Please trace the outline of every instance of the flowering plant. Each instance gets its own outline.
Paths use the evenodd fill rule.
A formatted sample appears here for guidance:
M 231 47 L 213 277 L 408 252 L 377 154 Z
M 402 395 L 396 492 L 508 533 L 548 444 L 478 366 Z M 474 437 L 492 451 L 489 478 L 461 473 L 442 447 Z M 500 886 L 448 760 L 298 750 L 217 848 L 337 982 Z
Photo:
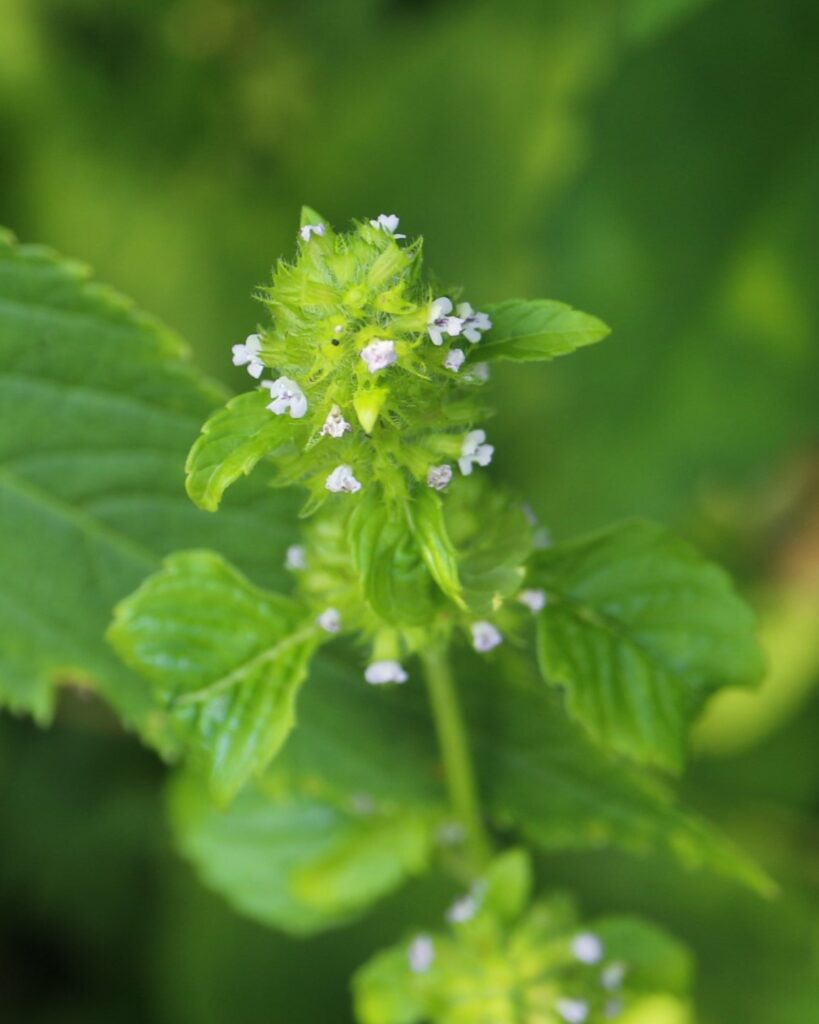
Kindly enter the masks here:
M 267 476 L 253 501 L 266 502 L 270 487 L 306 490 L 298 539 L 290 522 L 262 523 L 251 552 L 280 549 L 291 593 L 260 587 L 211 546 L 167 554 L 163 566 L 117 604 L 107 638 L 128 670 L 122 689 L 144 680 L 138 712 L 112 689 L 112 703 L 165 758 L 180 765 L 168 800 L 178 843 L 206 880 L 246 913 L 290 932 L 304 933 L 346 922 L 412 876 L 437 872 L 456 886 L 440 927 L 426 916 L 361 968 L 354 979 L 355 1011 L 362 1024 L 592 1023 L 636 1011 L 651 992 L 684 997 L 689 974 L 686 951 L 657 928 L 628 916 L 582 922 L 565 894 L 533 895 L 537 850 L 618 845 L 636 853 L 651 848 L 768 891 L 769 879 L 703 821 L 681 810 L 657 774 L 682 770 L 688 725 L 716 687 L 751 682 L 761 670 L 752 617 L 723 572 L 660 526 L 629 521 L 568 542 L 553 543 L 527 506 L 488 479 L 495 451 L 486 434 L 493 365 L 550 360 L 605 338 L 606 325 L 559 302 L 514 300 L 474 306 L 425 282 L 421 240 L 407 241 L 394 214 L 359 222 L 342 234 L 312 210 L 304 210 L 293 262 L 280 261 L 260 297 L 270 319 L 232 349 L 234 365 L 246 368 L 253 385 L 209 416 L 187 459 L 187 493 L 197 507 L 215 513 L 239 479 L 257 469 Z M 61 302 L 112 320 L 139 351 L 168 364 L 143 396 L 162 410 L 151 427 L 158 438 L 174 419 L 183 387 L 213 406 L 213 391 L 194 388 L 155 331 L 61 270 Z M 41 273 L 40 253 L 20 256 L 6 242 L 0 253 L 14 274 Z M 226 513 L 224 532 L 245 562 L 242 509 L 242 519 Z M 107 664 L 79 652 L 76 664 Z M 183 532 L 205 531 L 198 517 Z

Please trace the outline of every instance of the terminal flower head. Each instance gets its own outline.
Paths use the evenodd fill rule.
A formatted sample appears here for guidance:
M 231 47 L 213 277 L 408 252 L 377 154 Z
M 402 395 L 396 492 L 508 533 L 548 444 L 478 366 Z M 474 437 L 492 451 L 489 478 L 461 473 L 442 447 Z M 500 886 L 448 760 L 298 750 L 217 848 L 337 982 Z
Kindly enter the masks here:
M 404 683 L 409 679 L 408 675 L 399 662 L 392 660 L 375 661 L 368 665 L 365 671 L 365 681 L 373 685 L 378 685 L 390 683 Z
M 352 468 L 348 465 L 338 465 L 329 475 L 326 479 L 325 485 L 327 490 L 336 493 L 357 493 L 361 488 L 361 484 L 354 475 Z
M 261 346 L 261 337 L 257 334 L 251 334 L 246 338 L 245 342 L 232 346 L 232 361 L 234 366 L 247 366 L 249 374 L 256 379 L 260 377 L 265 367 L 260 358 Z
M 266 407 L 277 415 L 283 415 L 287 413 L 294 419 L 302 418 L 306 413 L 308 405 L 306 397 L 298 384 L 289 378 L 283 376 L 274 381 L 263 381 L 261 386 L 269 389 L 272 400 Z
M 326 229 L 324 224 L 320 223 L 313 225 L 308 224 L 302 226 L 300 229 L 300 236 L 304 242 L 308 242 L 312 235 L 321 236 L 325 234 Z
M 461 456 L 458 461 L 461 472 L 465 475 L 470 475 L 474 464 L 484 467 L 491 463 L 494 450 L 494 446 L 485 443 L 487 434 L 482 430 L 476 430 L 468 433 L 464 439 Z
M 359 354 L 366 364 L 371 373 L 377 372 L 396 362 L 397 358 L 394 341 L 390 340 L 375 339 L 363 349 Z
M 446 297 L 440 297 L 432 302 L 429 309 L 427 327 L 430 338 L 435 346 L 442 345 L 444 334 L 454 337 L 460 334 L 463 322 L 459 317 L 450 315 L 453 308 L 451 300 Z
M 475 311 L 469 303 L 460 303 L 457 308 L 458 317 L 462 320 L 462 332 L 469 342 L 476 343 L 481 340 L 482 333 L 491 329 L 492 321 L 487 314 Z
M 403 239 L 407 235 L 396 233 L 401 219 L 396 214 L 380 214 L 377 219 L 370 220 L 370 225 L 374 228 L 382 231 L 388 235 L 396 239 Z

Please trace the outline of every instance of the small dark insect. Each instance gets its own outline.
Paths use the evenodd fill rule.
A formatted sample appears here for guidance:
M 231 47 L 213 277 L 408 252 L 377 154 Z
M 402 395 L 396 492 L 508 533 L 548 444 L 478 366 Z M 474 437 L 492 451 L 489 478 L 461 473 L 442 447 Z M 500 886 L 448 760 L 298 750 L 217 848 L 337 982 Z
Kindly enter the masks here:
M 330 343 L 334 346 L 339 346 L 340 342 L 338 338 L 332 338 Z

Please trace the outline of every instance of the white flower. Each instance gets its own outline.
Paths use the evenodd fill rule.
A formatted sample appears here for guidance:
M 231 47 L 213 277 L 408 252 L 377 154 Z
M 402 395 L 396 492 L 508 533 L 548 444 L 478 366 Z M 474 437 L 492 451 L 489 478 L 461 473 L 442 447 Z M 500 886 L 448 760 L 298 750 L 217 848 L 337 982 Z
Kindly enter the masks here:
M 572 952 L 575 958 L 582 963 L 591 965 L 597 963 L 602 959 L 604 950 L 602 941 L 596 934 L 589 932 L 584 932 L 576 935 L 573 939 L 571 945 Z
M 608 990 L 612 990 L 620 987 L 624 978 L 626 971 L 626 966 L 621 962 L 615 961 L 605 967 L 602 972 L 601 977 L 601 982 L 604 988 Z
M 341 492 L 354 493 L 360 490 L 362 485 L 354 476 L 352 468 L 348 465 L 338 465 L 326 479 L 325 486 L 329 491 L 337 493 Z
M 334 634 L 339 632 L 341 628 L 341 616 L 337 609 L 330 607 L 321 613 L 317 618 L 316 622 L 322 629 L 329 633 Z
M 446 920 L 451 924 L 459 924 L 464 923 L 472 919 L 478 911 L 480 903 L 478 896 L 474 892 L 470 892 L 457 900 L 446 912 Z
M 481 653 L 489 652 L 503 642 L 503 637 L 499 630 L 491 623 L 487 621 L 481 620 L 472 624 L 471 629 L 474 649 Z
M 557 1000 L 555 1004 L 555 1008 L 560 1017 L 569 1024 L 582 1024 L 588 1019 L 589 1008 L 587 1003 L 582 1000 L 576 999 L 565 998 Z
M 335 438 L 341 438 L 344 433 L 352 430 L 351 424 L 344 419 L 340 409 L 337 405 L 333 405 L 320 432 L 322 436 L 329 436 Z
M 459 371 L 465 360 L 465 353 L 460 348 L 452 348 L 446 356 L 444 363 L 445 368 L 449 369 L 455 372 Z
M 547 596 L 545 590 L 537 588 L 531 589 L 523 589 L 517 596 L 518 601 L 525 606 L 534 614 L 539 613 L 545 606 L 547 602 Z
M 369 222 L 372 227 L 383 232 L 396 239 L 404 239 L 406 235 L 397 233 L 397 229 L 400 221 L 398 216 L 394 214 L 380 214 L 378 218 Z
M 485 467 L 491 462 L 494 450 L 492 445 L 485 444 L 486 436 L 484 430 L 475 430 L 467 434 L 464 440 L 461 456 L 458 461 L 461 472 L 465 475 L 470 475 L 474 464 Z
M 367 365 L 370 372 L 374 373 L 387 367 L 396 362 L 397 358 L 394 341 L 390 340 L 375 339 L 360 352 L 361 357 Z
M 286 377 L 282 376 L 275 381 L 263 381 L 261 386 L 269 389 L 272 400 L 266 407 L 278 416 L 289 412 L 291 418 L 302 418 L 306 413 L 308 405 L 306 397 L 298 384 Z
M 405 683 L 409 677 L 399 662 L 392 660 L 383 660 L 370 663 L 365 670 L 365 681 L 373 685 L 378 685 L 388 683 Z
M 432 488 L 438 491 L 443 491 L 451 481 L 453 474 L 452 467 L 446 464 L 435 466 L 431 466 L 428 471 L 427 476 L 427 485 Z
M 489 364 L 483 362 L 470 364 L 468 371 L 463 378 L 467 381 L 472 382 L 485 383 L 489 381 L 490 377 L 490 369 Z
M 430 338 L 435 346 L 442 345 L 444 333 L 452 337 L 457 336 L 461 331 L 463 323 L 461 319 L 450 315 L 453 308 L 452 302 L 447 297 L 440 297 L 432 302 L 429 309 L 427 327 Z
M 462 321 L 462 333 L 472 344 L 481 341 L 481 333 L 490 330 L 493 323 L 487 314 L 475 311 L 469 303 L 460 303 L 457 308 L 457 312 Z
M 290 545 L 286 551 L 284 567 L 289 571 L 299 571 L 307 568 L 306 550 L 302 545 Z
M 232 361 L 234 366 L 242 366 L 247 365 L 249 374 L 256 379 L 260 377 L 265 367 L 259 356 L 261 349 L 261 337 L 257 334 L 250 334 L 243 344 L 232 345 Z
M 313 225 L 303 225 L 300 229 L 300 236 L 304 242 L 308 242 L 311 236 L 311 235 L 324 236 L 326 228 L 324 224 L 320 223 Z
M 411 943 L 407 952 L 410 969 L 412 973 L 419 974 L 427 972 L 433 964 L 435 956 L 435 950 L 432 938 L 426 935 L 418 935 Z
M 461 845 L 464 841 L 466 837 L 466 831 L 462 823 L 458 821 L 448 821 L 441 824 L 438 829 L 436 835 L 437 842 L 444 847 Z

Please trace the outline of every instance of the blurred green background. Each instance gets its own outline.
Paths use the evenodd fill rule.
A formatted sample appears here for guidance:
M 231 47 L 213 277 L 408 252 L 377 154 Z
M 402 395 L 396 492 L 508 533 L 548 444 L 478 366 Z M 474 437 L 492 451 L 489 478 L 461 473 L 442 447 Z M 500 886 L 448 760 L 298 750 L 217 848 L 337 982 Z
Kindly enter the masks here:
M 556 297 L 603 317 L 615 328 L 611 340 L 552 367 L 497 370 L 496 473 L 521 491 L 558 538 L 629 514 L 652 515 L 673 524 L 730 567 L 759 608 L 772 669 L 759 695 L 721 697 L 696 736 L 698 755 L 684 785 L 689 802 L 711 814 L 783 883 L 782 898 L 769 904 L 724 884 L 653 863 L 586 855 L 542 860 L 544 879 L 576 886 L 585 909 L 640 909 L 689 941 L 698 957 L 697 1021 L 802 1024 L 819 1020 L 819 439 L 819 187 L 819 9 L 813 0 L 308 0 L 0 0 L 0 223 L 82 260 L 187 337 L 201 366 L 239 388 L 247 381 L 230 366 L 229 347 L 252 330 L 262 312 L 251 296 L 278 255 L 291 253 L 302 202 L 336 221 L 397 211 L 407 232 L 425 234 L 427 257 L 443 286 L 460 282 L 475 306 L 511 295 Z M 433 896 L 423 886 L 392 899 L 366 922 L 319 939 L 294 943 L 241 919 L 199 886 L 170 848 L 158 792 L 163 770 L 95 703 L 68 696 L 50 732 L 4 717 L 0 725 L 0 1018 L 13 1024 L 150 1021 L 165 1024 L 290 1024 L 349 1021 L 347 977 L 373 949 L 394 939 L 409 911 Z

